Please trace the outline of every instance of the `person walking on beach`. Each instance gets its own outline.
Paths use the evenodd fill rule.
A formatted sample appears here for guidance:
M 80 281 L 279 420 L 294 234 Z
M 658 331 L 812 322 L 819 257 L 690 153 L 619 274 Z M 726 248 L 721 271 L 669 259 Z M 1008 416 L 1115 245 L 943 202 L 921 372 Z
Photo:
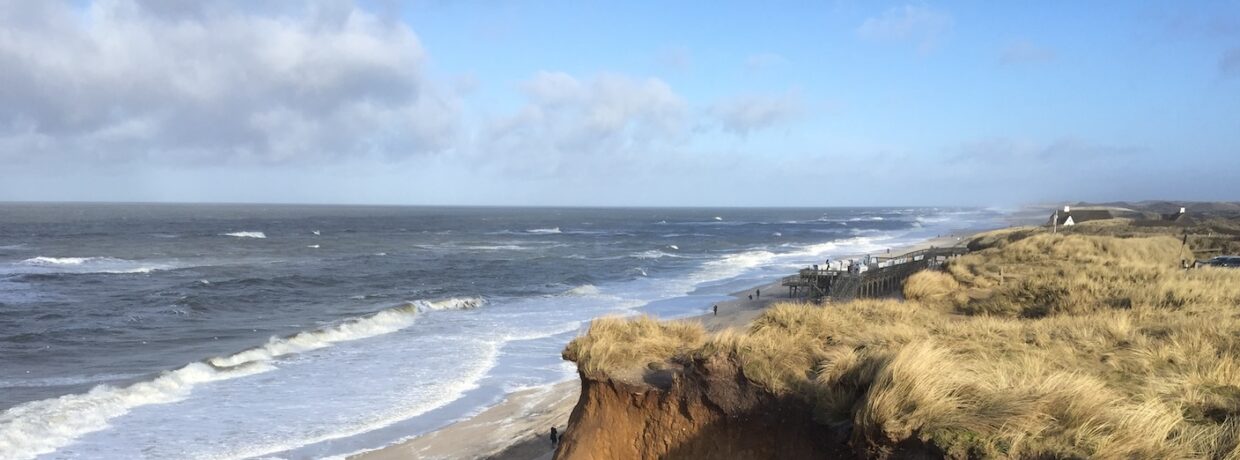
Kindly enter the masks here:
M 715 316 L 717 316 L 718 310 L 718 306 L 717 304 L 713 306 L 713 312 Z
M 748 296 L 748 300 L 752 301 L 753 299 L 753 295 L 751 294 L 749 295 Z
M 755 292 L 755 297 L 760 299 L 760 289 L 756 289 Z
M 550 430 L 550 440 L 552 445 L 554 446 L 558 444 L 558 440 L 559 438 L 557 429 L 553 426 Z

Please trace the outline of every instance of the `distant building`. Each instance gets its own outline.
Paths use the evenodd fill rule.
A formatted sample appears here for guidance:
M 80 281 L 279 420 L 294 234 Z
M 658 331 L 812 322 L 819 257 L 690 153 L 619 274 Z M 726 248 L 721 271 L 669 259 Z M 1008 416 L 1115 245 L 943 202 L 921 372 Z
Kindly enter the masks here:
M 1084 209 L 1072 210 L 1070 206 L 1064 206 L 1063 211 L 1058 211 L 1052 215 L 1048 225 L 1066 226 L 1070 226 L 1089 221 L 1111 219 L 1115 217 L 1113 213 L 1109 210 L 1104 210 Z
M 1185 207 L 1181 207 L 1177 213 L 1162 214 L 1162 220 L 1168 222 L 1178 225 L 1190 225 L 1193 223 L 1193 219 L 1187 213 Z

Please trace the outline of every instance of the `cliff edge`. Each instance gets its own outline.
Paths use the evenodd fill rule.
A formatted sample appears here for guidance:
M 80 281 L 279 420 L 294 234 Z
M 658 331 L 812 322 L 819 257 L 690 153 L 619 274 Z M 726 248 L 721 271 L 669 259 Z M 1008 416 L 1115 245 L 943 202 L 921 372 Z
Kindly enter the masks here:
M 849 456 L 844 451 L 844 436 L 812 420 L 812 409 L 804 402 L 788 395 L 777 396 L 749 382 L 735 364 L 725 357 L 714 356 L 681 363 L 669 362 L 662 369 L 648 370 L 640 379 L 613 378 L 601 372 L 580 372 L 582 387 L 580 400 L 572 412 L 567 430 L 555 455 L 556 459 L 634 459 L 641 458 L 760 459 L 835 458 Z M 565 359 L 576 361 L 570 350 L 565 352 Z

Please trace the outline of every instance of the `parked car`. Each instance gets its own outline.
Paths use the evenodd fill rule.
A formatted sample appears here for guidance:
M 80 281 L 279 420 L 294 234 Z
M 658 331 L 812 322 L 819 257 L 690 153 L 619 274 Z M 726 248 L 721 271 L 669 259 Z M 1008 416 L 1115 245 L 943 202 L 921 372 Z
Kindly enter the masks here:
M 1217 256 L 1206 261 L 1204 265 L 1218 267 L 1223 267 L 1240 268 L 1240 256 Z

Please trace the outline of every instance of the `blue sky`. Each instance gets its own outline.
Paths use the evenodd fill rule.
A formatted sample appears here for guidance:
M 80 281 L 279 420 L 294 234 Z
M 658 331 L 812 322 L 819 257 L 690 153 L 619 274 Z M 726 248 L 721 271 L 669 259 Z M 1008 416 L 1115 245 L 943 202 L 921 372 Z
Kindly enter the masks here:
M 320 2 L 271 4 L 259 11 L 244 2 L 109 1 L 27 5 L 0 14 L 0 64 L 11 71 L 0 99 L 0 158 L 7 158 L 0 200 L 65 200 L 304 202 L 417 204 L 837 206 L 842 205 L 1011 205 L 1029 202 L 1130 199 L 1237 200 L 1240 153 L 1240 2 L 1045 2 L 1018 5 L 1006 2 L 797 2 L 760 4 L 720 2 Z

